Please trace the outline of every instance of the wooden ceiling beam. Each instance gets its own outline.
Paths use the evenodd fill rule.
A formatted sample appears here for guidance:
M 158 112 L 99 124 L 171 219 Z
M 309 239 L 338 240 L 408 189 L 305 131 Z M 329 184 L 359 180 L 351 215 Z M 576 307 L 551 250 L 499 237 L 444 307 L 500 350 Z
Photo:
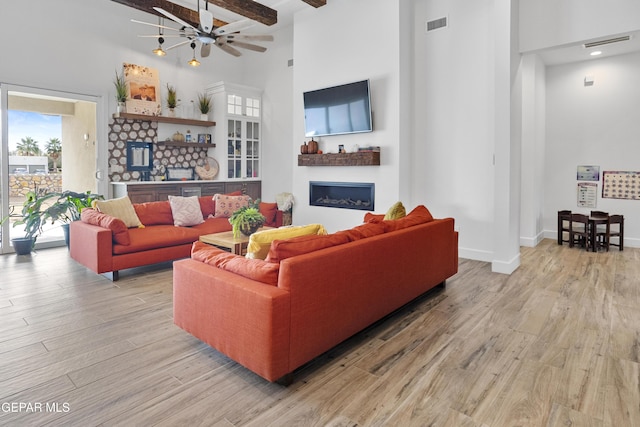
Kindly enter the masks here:
M 316 8 L 318 8 L 326 5 L 326 0 L 302 0 L 306 3 Z
M 277 23 L 277 11 L 251 0 L 211 0 L 209 3 L 233 12 L 269 26 Z M 117 3 L 121 4 L 159 16 L 163 16 L 155 11 L 153 7 L 159 7 L 169 12 L 196 27 L 199 25 L 199 19 L 197 11 L 184 7 L 166 0 L 111 0 Z M 214 19 L 214 25 L 217 27 L 224 25 L 224 21 Z

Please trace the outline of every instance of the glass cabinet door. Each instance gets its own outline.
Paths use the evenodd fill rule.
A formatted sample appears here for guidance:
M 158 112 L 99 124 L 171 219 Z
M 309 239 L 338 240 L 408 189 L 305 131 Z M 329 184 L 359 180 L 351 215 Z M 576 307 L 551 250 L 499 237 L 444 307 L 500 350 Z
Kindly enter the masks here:
M 246 160 L 246 177 L 259 177 L 260 148 L 259 144 L 260 138 L 260 124 L 257 122 L 246 121 L 246 145 L 247 149 Z
M 242 131 L 242 121 L 240 120 L 228 119 L 228 126 L 227 153 L 228 157 L 228 178 L 238 178 L 242 177 L 242 154 L 243 150 Z

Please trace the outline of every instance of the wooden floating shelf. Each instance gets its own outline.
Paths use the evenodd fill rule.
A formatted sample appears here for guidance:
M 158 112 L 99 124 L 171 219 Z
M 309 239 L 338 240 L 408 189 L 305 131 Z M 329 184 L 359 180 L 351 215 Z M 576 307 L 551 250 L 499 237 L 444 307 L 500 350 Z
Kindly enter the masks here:
M 356 152 L 354 153 L 348 153 L 304 154 L 298 155 L 298 166 L 380 166 L 380 152 Z
M 194 119 L 188 119 L 175 117 L 157 116 L 147 115 L 128 113 L 120 113 L 118 118 L 115 113 L 113 116 L 114 119 L 128 119 L 135 120 L 156 122 L 177 124 L 198 126 L 207 127 L 215 126 L 217 124 L 213 121 L 205 121 Z
M 158 140 L 157 145 L 164 145 L 184 147 L 198 147 L 207 148 L 211 147 L 215 148 L 217 144 L 213 143 L 202 143 L 194 142 L 172 141 L 159 141 Z

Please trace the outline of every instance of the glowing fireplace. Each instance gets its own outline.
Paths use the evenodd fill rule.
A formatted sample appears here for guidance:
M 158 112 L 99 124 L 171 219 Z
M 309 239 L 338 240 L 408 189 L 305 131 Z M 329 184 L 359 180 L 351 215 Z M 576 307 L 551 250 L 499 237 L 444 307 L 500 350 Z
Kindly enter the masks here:
M 362 210 L 374 211 L 375 187 L 374 183 L 329 182 L 311 181 L 309 184 L 309 205 L 316 206 Z

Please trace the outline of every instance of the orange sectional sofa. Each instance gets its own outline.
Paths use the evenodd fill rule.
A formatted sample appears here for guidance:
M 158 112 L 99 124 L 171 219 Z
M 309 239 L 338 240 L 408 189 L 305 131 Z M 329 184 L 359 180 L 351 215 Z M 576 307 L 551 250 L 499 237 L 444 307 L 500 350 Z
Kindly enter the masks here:
M 193 246 L 191 258 L 175 262 L 173 271 L 174 323 L 183 329 L 267 380 L 288 382 L 294 370 L 434 287 L 441 285 L 458 271 L 458 237 L 452 218 L 434 219 L 425 207 L 421 205 L 403 219 L 383 221 L 380 216 L 368 214 L 364 217 L 372 222 L 325 236 L 304 236 L 273 242 L 266 260 L 243 258 L 197 242 Z
M 202 235 L 232 230 L 227 217 L 211 217 L 215 211 L 215 205 L 211 197 L 203 196 L 199 200 L 204 222 L 190 227 L 175 226 L 169 201 L 163 201 L 133 204 L 134 210 L 145 228 L 127 228 L 122 221 L 93 209 L 83 209 L 80 220 L 70 223 L 70 255 L 75 260 L 98 274 L 105 274 L 116 282 L 120 270 L 174 260 L 189 257 L 192 245 Z M 260 209 L 267 219 L 265 225 L 273 227 L 282 226 L 282 211 L 278 211 L 275 203 L 260 203 Z

